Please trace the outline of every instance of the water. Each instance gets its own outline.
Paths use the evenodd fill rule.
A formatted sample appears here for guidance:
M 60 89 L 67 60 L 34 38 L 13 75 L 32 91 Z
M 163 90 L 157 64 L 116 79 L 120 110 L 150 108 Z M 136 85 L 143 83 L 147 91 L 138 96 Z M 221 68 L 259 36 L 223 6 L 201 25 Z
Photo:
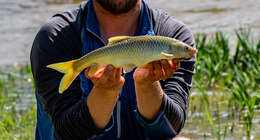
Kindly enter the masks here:
M 260 33 L 260 11 L 259 13 L 260 5 L 260 0 L 161 0 L 156 2 L 151 0 L 150 2 L 153 7 L 163 8 L 164 9 L 176 18 L 181 20 L 190 27 L 193 32 L 198 32 L 211 33 L 215 32 L 219 30 L 223 31 L 232 32 L 237 28 L 242 27 L 252 27 L 254 30 L 254 32 Z
M 247 140 L 245 128 L 247 123 L 241 118 L 246 112 L 238 109 L 236 105 L 229 106 L 229 101 L 228 101 L 230 93 L 225 93 L 225 95 L 218 92 L 207 92 L 208 98 L 210 105 L 203 104 L 203 100 L 201 96 L 196 92 L 192 92 L 190 96 L 189 102 L 189 106 L 186 123 L 181 135 L 194 139 L 198 140 L 213 139 L 217 139 L 218 135 L 223 139 L 228 140 Z M 260 106 L 258 106 L 258 109 L 254 110 L 255 116 L 252 122 L 251 140 L 256 140 L 260 139 Z M 209 113 L 212 117 L 213 125 L 211 125 L 208 119 L 206 111 L 207 106 L 209 109 Z M 226 130 L 226 134 L 224 138 L 224 136 Z M 218 121 L 218 117 L 220 118 Z
M 258 38 L 260 33 L 260 0 L 146 0 L 153 7 L 162 9 L 166 11 L 171 15 L 187 24 L 190 29 L 195 33 L 213 33 L 220 30 L 234 35 L 234 30 L 240 27 L 251 27 L 255 38 Z M 28 62 L 30 49 L 34 38 L 41 25 L 54 14 L 77 6 L 80 0 L 0 0 L 0 65 L 4 65 Z

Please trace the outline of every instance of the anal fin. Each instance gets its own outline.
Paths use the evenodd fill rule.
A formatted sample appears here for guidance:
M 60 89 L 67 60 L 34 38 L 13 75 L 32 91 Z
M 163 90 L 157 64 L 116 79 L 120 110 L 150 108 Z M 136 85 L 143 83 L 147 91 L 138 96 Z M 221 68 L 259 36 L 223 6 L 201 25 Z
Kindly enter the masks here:
M 127 73 L 132 71 L 136 66 L 133 64 L 126 64 L 128 65 L 124 65 L 123 68 L 124 72 Z

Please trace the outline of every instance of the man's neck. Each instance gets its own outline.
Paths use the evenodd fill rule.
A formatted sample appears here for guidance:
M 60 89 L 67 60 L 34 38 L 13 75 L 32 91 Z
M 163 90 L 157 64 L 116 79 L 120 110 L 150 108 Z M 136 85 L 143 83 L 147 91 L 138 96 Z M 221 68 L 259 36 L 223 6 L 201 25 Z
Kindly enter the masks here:
M 100 32 L 102 39 L 107 43 L 109 37 L 124 35 L 127 36 L 132 36 L 134 35 L 138 25 L 138 19 L 140 14 L 141 8 L 141 4 L 142 4 L 141 0 L 137 2 L 136 6 L 127 13 L 115 15 L 116 14 L 112 14 L 104 9 L 103 9 L 101 5 L 95 1 L 93 1 L 94 10 L 99 24 Z

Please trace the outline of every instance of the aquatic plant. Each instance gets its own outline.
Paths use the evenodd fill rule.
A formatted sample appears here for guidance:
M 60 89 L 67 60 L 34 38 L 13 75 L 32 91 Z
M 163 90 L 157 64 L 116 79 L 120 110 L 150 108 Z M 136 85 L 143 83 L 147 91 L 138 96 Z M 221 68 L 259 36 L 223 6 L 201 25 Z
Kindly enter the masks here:
M 217 32 L 213 38 L 209 40 L 207 40 L 207 35 L 196 35 L 195 37 L 196 45 L 199 51 L 198 55 L 197 56 L 196 75 L 195 75 L 194 79 L 200 79 L 201 84 L 206 85 L 210 88 L 216 88 L 217 86 L 221 86 L 220 80 L 223 80 L 223 76 L 226 76 L 227 74 L 226 70 L 228 66 L 229 52 L 229 48 L 228 44 L 229 44 L 227 37 L 226 38 L 222 32 Z
M 259 104 L 260 97 L 259 93 L 260 89 L 260 54 L 259 56 L 260 48 L 260 40 L 257 41 L 257 43 L 250 39 L 250 29 L 240 29 L 236 31 L 237 43 L 235 47 L 237 48 L 233 56 L 230 50 L 228 38 L 221 32 L 217 32 L 211 39 L 208 39 L 208 36 L 199 34 L 195 36 L 196 41 L 199 52 L 197 56 L 196 75 L 195 73 L 194 79 L 196 87 L 198 88 L 202 96 L 202 101 L 209 102 L 206 95 L 206 91 L 210 90 L 217 91 L 222 91 L 229 95 L 229 105 L 239 105 L 237 109 L 242 111 L 241 116 L 245 123 L 246 136 L 250 139 L 250 134 L 252 127 L 252 122 L 254 118 L 255 107 Z M 209 123 L 213 128 L 215 123 L 212 120 L 208 107 L 206 107 L 205 112 L 209 121 Z M 220 139 L 218 130 L 217 133 L 218 139 Z M 206 105 L 212 104 L 211 102 Z

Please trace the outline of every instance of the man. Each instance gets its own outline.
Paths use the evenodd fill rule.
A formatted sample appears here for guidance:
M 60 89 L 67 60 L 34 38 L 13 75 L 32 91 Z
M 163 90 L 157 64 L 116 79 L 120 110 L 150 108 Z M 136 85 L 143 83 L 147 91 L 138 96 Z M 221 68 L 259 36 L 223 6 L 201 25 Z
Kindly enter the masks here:
M 195 64 L 195 58 L 169 61 L 163 60 L 150 63 L 125 74 L 121 74 L 122 68 L 115 68 L 111 65 L 107 66 L 105 70 L 91 77 L 88 76 L 89 67 L 81 74 L 63 94 L 58 94 L 58 89 L 62 74 L 46 67 L 49 64 L 66 61 L 78 58 L 108 43 L 108 38 L 115 36 L 126 35 L 130 36 L 147 35 L 158 35 L 171 37 L 183 41 L 192 46 L 194 45 L 192 34 L 184 25 L 161 11 L 152 9 L 147 6 L 144 0 L 90 0 L 87 2 L 83 2 L 79 8 L 56 15 L 51 19 L 41 28 L 34 41 L 31 53 L 31 60 L 32 70 L 36 86 L 37 110 L 37 118 L 36 139 L 42 139 L 46 140 L 55 139 L 98 139 L 141 139 L 149 140 L 158 139 L 168 139 L 177 135 L 184 126 L 185 118 L 185 112 L 187 108 L 188 96 Z

